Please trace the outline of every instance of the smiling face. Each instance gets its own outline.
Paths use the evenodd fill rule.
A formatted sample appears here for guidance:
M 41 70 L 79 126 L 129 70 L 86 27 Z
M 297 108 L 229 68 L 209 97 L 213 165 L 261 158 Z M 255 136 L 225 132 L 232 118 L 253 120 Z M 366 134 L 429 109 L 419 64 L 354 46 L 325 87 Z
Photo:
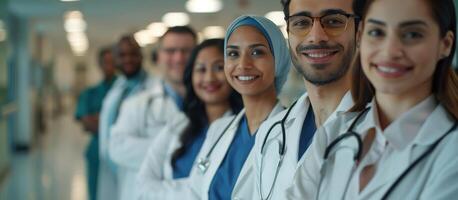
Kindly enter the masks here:
M 212 104 L 216 104 L 227 103 L 230 94 L 232 90 L 231 86 L 227 83 L 224 71 L 224 57 L 222 52 L 216 47 L 211 46 L 203 49 L 197 55 L 192 74 L 192 82 L 193 88 L 198 98 L 202 100 L 206 105 Z
M 227 42 L 225 72 L 227 78 L 232 87 L 242 95 L 259 95 L 265 92 L 275 92 L 274 80 L 275 74 L 274 59 L 267 40 L 259 30 L 251 26 L 240 26 L 233 32 Z
M 334 82 L 347 74 L 355 49 L 355 28 L 354 17 L 345 18 L 341 16 L 352 14 L 352 0 L 292 0 L 289 6 L 290 16 L 288 21 L 289 31 L 289 41 L 293 63 L 297 71 L 302 74 L 306 80 L 315 85 L 322 85 Z M 331 35 L 336 31 L 326 30 L 322 27 L 332 27 L 336 20 L 325 20 L 328 19 L 341 19 L 348 21 L 344 30 L 335 35 Z M 299 27 L 310 21 L 304 20 L 295 21 L 297 20 L 292 16 L 302 16 L 315 17 L 313 24 L 307 33 L 298 34 L 299 30 L 307 30 L 307 29 Z M 317 17 L 329 16 L 333 14 L 337 14 L 342 17 L 337 18 L 333 17 L 326 17 L 318 19 Z
M 140 47 L 132 41 L 126 40 L 124 40 L 119 43 L 119 56 L 121 63 L 121 70 L 123 74 L 127 77 L 132 77 L 136 75 L 141 69 L 142 61 L 142 57 Z
M 195 45 L 195 41 L 192 35 L 187 33 L 177 33 L 173 32 L 165 35 L 161 42 L 161 46 L 158 53 L 158 63 L 162 70 L 163 70 L 164 78 L 174 84 L 182 84 L 182 79 L 186 63 L 190 55 L 192 49 Z
M 372 4 L 365 19 L 363 33 L 361 40 L 361 62 L 363 67 L 363 71 L 375 88 L 378 94 L 381 93 L 394 95 L 421 94 L 430 94 L 432 86 L 433 76 L 438 61 L 442 58 L 449 55 L 453 38 L 450 32 L 443 38 L 441 38 L 437 22 L 433 19 L 431 11 L 427 3 L 423 0 L 403 0 L 402 5 L 396 0 L 378 0 Z

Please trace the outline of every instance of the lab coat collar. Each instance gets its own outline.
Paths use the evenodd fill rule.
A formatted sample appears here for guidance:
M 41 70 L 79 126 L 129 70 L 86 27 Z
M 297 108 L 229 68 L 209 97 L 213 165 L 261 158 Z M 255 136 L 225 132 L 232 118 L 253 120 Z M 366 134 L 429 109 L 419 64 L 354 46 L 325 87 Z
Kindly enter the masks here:
M 349 90 L 348 92 L 346 92 L 339 104 L 335 110 L 326 120 L 322 126 L 324 126 L 328 124 L 332 121 L 333 121 L 339 116 L 348 111 L 354 104 L 351 93 Z
M 397 155 L 398 165 L 383 176 L 381 180 L 375 183 L 370 183 L 365 190 L 361 193 L 362 197 L 375 191 L 394 180 L 395 178 L 400 176 L 403 171 L 411 164 L 412 160 L 417 158 L 422 153 L 447 132 L 453 125 L 455 121 L 453 117 L 448 113 L 442 105 L 437 105 L 434 97 L 429 97 L 401 116 L 412 118 L 412 120 L 404 120 L 400 118 L 398 122 L 403 123 L 397 130 L 401 131 L 403 127 L 408 127 L 419 126 L 420 130 L 413 134 L 413 136 L 401 137 L 395 137 L 394 134 L 405 134 L 400 132 L 396 133 L 395 132 L 383 134 L 388 142 L 400 153 Z M 358 131 L 360 133 L 364 133 L 359 131 L 374 128 L 377 123 L 373 123 L 377 120 L 375 109 L 371 109 L 370 113 Z M 373 108 L 377 108 L 372 104 L 376 101 L 371 102 Z M 419 124 L 421 119 L 425 119 Z M 432 108 L 434 110 L 428 113 Z
M 430 96 L 413 107 L 406 112 L 402 114 L 399 118 L 394 121 L 387 127 L 385 129 L 383 134 L 388 142 L 392 144 L 395 148 L 399 150 L 411 145 L 418 135 L 419 132 L 427 119 L 437 106 L 437 103 L 434 96 Z M 377 126 L 380 127 L 378 119 L 377 121 Z M 430 135 L 442 135 L 440 134 L 427 134 Z M 437 123 L 435 126 L 437 127 Z
M 413 143 L 417 145 L 430 145 L 437 141 L 441 137 L 453 126 L 456 121 L 446 109 L 443 105 L 439 104 L 435 109 L 429 116 L 424 123 L 420 131 L 415 139 Z
M 356 132 L 364 136 L 370 129 L 375 128 L 378 133 L 382 133 L 382 137 L 396 149 L 401 150 L 413 144 L 415 140 L 418 140 L 419 131 L 424 129 L 426 120 L 432 116 L 430 115 L 437 106 L 434 96 L 430 96 L 403 114 L 393 122 L 383 131 L 381 131 L 378 115 L 378 110 L 375 97 L 369 105 L 370 109 L 365 118 L 360 120 L 357 124 Z M 426 141 L 430 140 L 432 141 L 424 143 L 425 145 L 433 143 L 435 140 L 432 139 L 440 137 L 440 134 L 426 134 L 427 138 Z M 438 132 L 437 125 L 438 122 L 434 121 L 434 132 Z M 354 120 L 347 120 L 347 127 L 349 127 Z

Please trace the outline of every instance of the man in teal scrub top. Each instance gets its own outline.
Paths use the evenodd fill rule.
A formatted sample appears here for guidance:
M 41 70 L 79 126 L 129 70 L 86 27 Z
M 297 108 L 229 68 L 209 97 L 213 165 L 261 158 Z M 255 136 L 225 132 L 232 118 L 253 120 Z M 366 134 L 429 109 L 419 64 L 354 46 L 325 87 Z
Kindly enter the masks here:
M 110 48 L 105 48 L 100 51 L 98 57 L 99 65 L 103 74 L 103 80 L 96 85 L 88 88 L 81 93 L 78 100 L 75 116 L 82 124 L 85 130 L 91 134 L 91 138 L 86 150 L 85 155 L 87 162 L 87 175 L 89 194 L 89 200 L 96 200 L 97 183 L 99 160 L 99 153 L 98 149 L 99 145 L 98 133 L 99 115 L 102 105 L 103 99 L 111 87 L 115 79 L 115 67 L 113 53 Z

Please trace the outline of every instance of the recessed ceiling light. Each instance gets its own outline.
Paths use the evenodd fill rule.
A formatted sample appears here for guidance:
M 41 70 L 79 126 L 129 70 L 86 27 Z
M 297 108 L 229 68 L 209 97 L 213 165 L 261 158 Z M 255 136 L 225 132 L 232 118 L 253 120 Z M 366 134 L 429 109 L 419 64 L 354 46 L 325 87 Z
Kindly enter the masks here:
M 223 38 L 225 36 L 225 32 L 226 32 L 224 28 L 220 26 L 208 26 L 203 29 L 203 34 L 206 39 L 219 38 Z
M 188 14 L 181 12 L 168 12 L 170 13 L 166 13 L 162 18 L 163 23 L 170 27 L 175 26 L 181 26 L 188 25 L 190 21 Z
M 220 11 L 223 7 L 223 3 L 219 0 L 188 0 L 186 4 L 186 7 L 189 12 L 198 13 L 214 13 Z

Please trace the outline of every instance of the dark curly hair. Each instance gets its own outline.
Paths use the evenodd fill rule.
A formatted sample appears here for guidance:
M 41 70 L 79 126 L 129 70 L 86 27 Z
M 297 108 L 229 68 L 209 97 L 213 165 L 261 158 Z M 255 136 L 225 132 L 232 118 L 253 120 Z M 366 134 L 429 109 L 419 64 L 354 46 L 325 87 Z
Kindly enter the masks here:
M 202 129 L 208 124 L 208 116 L 206 115 L 205 104 L 202 100 L 198 98 L 196 94 L 192 85 L 192 75 L 195 63 L 196 58 L 200 51 L 206 48 L 211 47 L 215 47 L 223 54 L 224 43 L 224 39 L 210 39 L 204 41 L 193 49 L 186 67 L 183 78 L 186 89 L 186 94 L 184 104 L 184 111 L 190 122 L 188 126 L 180 136 L 181 147 L 174 152 L 172 156 L 172 164 L 175 168 L 175 163 L 177 159 L 185 153 L 187 147 L 192 144 L 195 138 L 200 134 Z M 232 91 L 229 97 L 230 107 L 233 113 L 238 113 L 242 109 L 243 105 L 240 94 L 233 90 Z

